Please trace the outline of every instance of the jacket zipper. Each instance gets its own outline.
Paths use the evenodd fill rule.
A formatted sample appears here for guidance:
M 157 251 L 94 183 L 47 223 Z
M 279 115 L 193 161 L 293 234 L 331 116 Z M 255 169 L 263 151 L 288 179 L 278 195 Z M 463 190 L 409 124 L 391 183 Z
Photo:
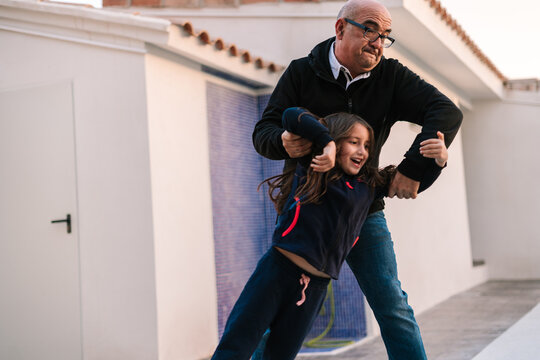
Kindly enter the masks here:
M 336 235 L 330 243 L 328 247 L 328 250 L 324 258 L 324 261 L 319 271 L 326 272 L 328 263 L 330 258 L 331 258 L 332 254 L 334 254 L 339 246 L 337 239 L 339 234 L 337 232 Z M 349 181 L 345 181 L 345 183 L 348 189 L 353 190 L 354 188 L 350 183 Z M 352 104 L 352 102 L 349 98 L 349 104 Z M 356 244 L 356 239 L 355 242 Z
M 350 97 L 348 92 L 347 89 L 342 89 L 345 91 L 347 100 L 347 109 L 348 113 L 352 113 L 353 109 L 352 105 L 352 98 Z M 335 79 L 330 79 L 318 71 L 316 71 L 316 75 L 323 79 L 324 80 L 331 82 L 343 88 Z

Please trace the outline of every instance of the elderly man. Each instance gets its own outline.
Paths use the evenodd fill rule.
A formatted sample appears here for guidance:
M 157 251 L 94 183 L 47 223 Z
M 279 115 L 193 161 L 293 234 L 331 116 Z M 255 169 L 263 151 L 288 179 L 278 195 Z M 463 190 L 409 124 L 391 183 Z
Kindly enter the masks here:
M 383 58 L 383 50 L 393 44 L 394 40 L 390 35 L 392 22 L 390 14 L 383 5 L 373 0 L 350 0 L 342 7 L 335 25 L 335 36 L 317 45 L 308 56 L 291 62 L 278 83 L 260 120 L 255 127 L 253 135 L 254 146 L 261 155 L 271 159 L 286 159 L 286 167 L 295 164 L 297 158 L 310 154 L 312 144 L 307 140 L 284 130 L 281 125 L 282 112 L 290 106 L 303 107 L 320 116 L 338 112 L 349 112 L 361 115 L 374 129 L 376 141 L 375 157 L 379 157 L 381 148 L 388 137 L 392 126 L 397 121 L 406 121 L 420 125 L 422 129 L 406 153 L 390 186 L 388 197 L 415 198 L 421 181 L 435 178 L 438 170 L 434 160 L 423 156 L 419 151 L 420 143 L 428 138 L 436 138 L 437 131 L 443 132 L 447 147 L 458 131 L 462 118 L 460 110 L 443 94 L 394 59 Z M 383 211 L 384 203 L 381 199 L 373 204 L 358 241 L 348 256 L 347 260 L 379 324 L 384 342 L 390 359 L 426 359 L 425 353 L 419 329 L 412 310 L 407 301 L 407 294 L 402 290 L 397 274 L 397 268 L 393 244 Z

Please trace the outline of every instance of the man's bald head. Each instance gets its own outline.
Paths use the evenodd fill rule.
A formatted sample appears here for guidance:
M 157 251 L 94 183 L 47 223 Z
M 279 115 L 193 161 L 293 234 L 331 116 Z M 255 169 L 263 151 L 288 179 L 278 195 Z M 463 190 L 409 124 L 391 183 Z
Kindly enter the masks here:
M 388 35 L 391 31 L 391 26 L 392 20 L 389 12 L 384 5 L 374 0 L 349 0 L 342 8 L 339 13 L 335 26 L 336 36 L 335 55 L 340 63 L 349 69 L 352 75 L 355 76 L 372 70 L 381 60 L 383 53 L 382 40 L 368 41 L 364 36 L 365 30 L 358 27 L 345 21 L 345 19 L 350 19 L 382 35 Z
M 389 12 L 384 5 L 375 0 L 348 0 L 345 4 L 340 10 L 338 14 L 337 18 L 343 18 L 356 19 L 361 12 L 365 11 L 379 11 L 386 14 L 386 15 L 391 21 L 391 16 Z

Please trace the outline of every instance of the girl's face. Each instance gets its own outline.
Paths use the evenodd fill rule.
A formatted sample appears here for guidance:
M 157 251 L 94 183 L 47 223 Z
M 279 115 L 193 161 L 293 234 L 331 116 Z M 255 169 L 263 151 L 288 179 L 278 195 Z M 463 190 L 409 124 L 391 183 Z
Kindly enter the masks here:
M 368 159 L 370 142 L 369 133 L 368 129 L 357 122 L 353 127 L 348 137 L 340 141 L 338 154 L 337 157 L 337 162 L 345 173 L 349 175 L 357 175 L 362 167 Z

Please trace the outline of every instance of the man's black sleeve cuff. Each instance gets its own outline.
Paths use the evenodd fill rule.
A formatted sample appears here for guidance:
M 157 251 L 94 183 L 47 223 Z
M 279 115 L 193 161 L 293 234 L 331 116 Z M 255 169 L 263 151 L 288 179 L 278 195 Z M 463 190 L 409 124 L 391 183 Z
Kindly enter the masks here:
M 409 178 L 416 181 L 421 181 L 423 177 L 423 174 L 426 168 L 425 164 L 421 164 L 416 162 L 414 162 L 407 158 L 406 158 L 398 165 L 397 169 L 400 173 Z

